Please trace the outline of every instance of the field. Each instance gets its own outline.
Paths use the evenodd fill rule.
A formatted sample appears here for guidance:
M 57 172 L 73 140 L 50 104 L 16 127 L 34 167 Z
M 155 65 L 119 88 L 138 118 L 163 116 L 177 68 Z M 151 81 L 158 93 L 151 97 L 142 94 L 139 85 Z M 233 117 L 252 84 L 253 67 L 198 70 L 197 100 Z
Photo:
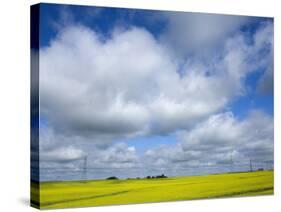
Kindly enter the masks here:
M 73 207 L 96 206 L 120 204 L 126 204 L 154 202 L 173 201 L 223 197 L 246 196 L 264 195 L 273 194 L 273 171 L 260 171 L 258 172 L 232 173 L 226 174 L 218 174 L 202 176 L 197 176 L 177 177 L 161 179 L 140 179 L 118 180 L 103 180 L 81 181 L 53 182 L 41 182 L 39 185 L 34 183 L 32 185 L 31 191 L 33 199 L 32 202 L 35 208 L 39 201 L 37 195 L 40 199 L 40 208 L 44 209 Z

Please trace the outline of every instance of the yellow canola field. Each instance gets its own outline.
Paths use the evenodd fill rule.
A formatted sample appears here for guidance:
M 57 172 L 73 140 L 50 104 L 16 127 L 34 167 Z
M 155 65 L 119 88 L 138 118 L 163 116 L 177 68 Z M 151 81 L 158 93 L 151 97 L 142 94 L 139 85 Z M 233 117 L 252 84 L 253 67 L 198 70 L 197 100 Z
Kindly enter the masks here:
M 140 179 L 118 180 L 102 180 L 80 181 L 54 182 L 41 182 L 38 190 L 38 185 L 32 184 L 31 188 L 32 200 L 33 205 L 42 209 L 95 206 L 127 204 L 170 201 L 189 200 L 209 198 L 264 195 L 273 194 L 273 171 L 260 171 L 258 172 L 232 173 L 224 174 L 217 174 L 201 176 L 194 176 L 176 177 L 160 179 Z M 40 201 L 40 206 L 37 205 Z

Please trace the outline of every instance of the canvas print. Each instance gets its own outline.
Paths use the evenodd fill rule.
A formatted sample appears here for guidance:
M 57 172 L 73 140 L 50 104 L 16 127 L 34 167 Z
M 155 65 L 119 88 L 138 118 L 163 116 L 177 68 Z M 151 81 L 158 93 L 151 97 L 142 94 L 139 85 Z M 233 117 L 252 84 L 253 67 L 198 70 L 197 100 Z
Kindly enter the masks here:
M 36 208 L 45 209 L 144 203 L 264 195 L 274 194 L 274 133 L 273 56 L 274 52 L 273 35 L 274 18 L 201 13 L 54 4 L 44 4 L 31 5 L 31 205 Z

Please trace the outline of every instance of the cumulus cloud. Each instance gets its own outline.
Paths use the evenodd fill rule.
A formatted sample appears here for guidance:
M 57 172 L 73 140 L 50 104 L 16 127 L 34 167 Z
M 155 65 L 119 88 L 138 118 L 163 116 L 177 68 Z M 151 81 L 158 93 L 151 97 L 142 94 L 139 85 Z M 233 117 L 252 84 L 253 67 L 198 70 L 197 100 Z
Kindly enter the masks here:
M 241 95 L 243 87 L 243 81 L 249 72 L 260 66 L 265 65 L 257 53 L 264 48 L 264 42 L 256 42 L 252 45 L 248 45 L 241 35 L 227 40 L 225 47 L 225 57 L 213 64 L 213 71 L 205 65 L 187 62 L 183 67 L 183 76 L 178 73 L 178 66 L 174 63 L 165 50 L 153 37 L 150 33 L 143 29 L 135 28 L 125 31 L 115 31 L 110 39 L 104 42 L 99 39 L 99 35 L 90 29 L 80 26 L 65 28 L 49 46 L 40 51 L 40 87 L 42 115 L 46 116 L 54 129 L 68 133 L 91 135 L 102 134 L 122 136 L 132 136 L 156 132 L 168 133 L 178 128 L 184 128 L 220 109 L 228 103 L 234 96 Z
M 123 164 L 132 163 L 136 161 L 137 160 L 136 151 L 134 147 L 129 147 L 125 144 L 123 143 L 119 143 L 115 145 L 106 150 L 106 151 L 102 158 L 99 159 L 105 163 L 111 162 L 109 163 L 119 163 Z
M 43 161 L 49 161 L 64 162 L 68 162 L 70 161 L 82 159 L 82 158 L 85 155 L 83 151 L 72 146 L 67 146 L 69 147 L 63 147 L 54 149 L 46 152 L 42 152 L 42 154 L 40 154 L 40 160 Z
M 85 179 L 84 170 L 85 168 L 90 178 L 100 178 L 104 179 L 113 174 L 122 177 L 127 177 L 129 176 L 134 177 L 137 175 L 134 171 L 139 169 L 140 166 L 143 166 L 140 161 L 140 157 L 137 155 L 135 147 L 126 144 L 121 142 L 109 145 L 102 146 L 93 144 L 93 142 L 86 140 L 85 142 L 85 138 L 61 135 L 56 134 L 56 132 L 45 128 L 40 135 L 40 143 L 42 144 L 40 147 L 40 180 L 54 180 L 63 179 L 61 180 Z M 125 173 L 124 170 L 128 170 Z
M 157 165 L 163 168 L 169 169 L 176 168 L 194 168 L 199 169 L 205 166 L 209 167 L 225 164 L 233 165 L 235 163 L 241 166 L 246 164 L 246 168 L 248 168 L 248 163 L 250 159 L 254 163 L 273 162 L 273 122 L 272 117 L 261 111 L 256 111 L 251 112 L 245 119 L 241 120 L 235 118 L 231 112 L 220 113 L 211 116 L 206 120 L 198 124 L 191 129 L 183 131 L 178 134 L 179 143 L 175 147 L 167 146 L 163 146 L 155 149 L 148 150 L 145 155 L 148 161 L 164 162 Z
M 97 142 L 91 141 L 84 137 L 75 136 L 71 136 L 60 134 L 50 128 L 44 128 L 40 130 L 40 160 L 43 162 L 72 162 L 76 160 L 81 160 L 85 158 L 85 157 L 89 157 L 89 165 L 94 168 L 108 167 L 109 168 L 116 166 L 116 168 L 120 164 L 125 166 L 127 165 L 131 165 L 138 160 L 134 146 L 127 146 L 125 143 L 119 142 L 113 145 L 111 140 L 106 145 L 101 145 Z M 106 143 L 106 139 L 102 140 Z

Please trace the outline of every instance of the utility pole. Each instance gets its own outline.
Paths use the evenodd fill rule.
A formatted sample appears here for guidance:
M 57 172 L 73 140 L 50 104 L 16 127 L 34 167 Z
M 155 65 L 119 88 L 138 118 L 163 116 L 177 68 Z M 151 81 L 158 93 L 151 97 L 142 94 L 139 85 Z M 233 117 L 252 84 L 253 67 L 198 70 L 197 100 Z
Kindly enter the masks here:
M 252 164 L 252 160 L 250 158 L 250 170 L 252 173 L 253 169 Z
M 85 156 L 83 162 L 83 174 L 82 179 L 87 180 L 87 156 Z
M 233 155 L 231 153 L 231 172 L 234 172 L 233 161 Z

